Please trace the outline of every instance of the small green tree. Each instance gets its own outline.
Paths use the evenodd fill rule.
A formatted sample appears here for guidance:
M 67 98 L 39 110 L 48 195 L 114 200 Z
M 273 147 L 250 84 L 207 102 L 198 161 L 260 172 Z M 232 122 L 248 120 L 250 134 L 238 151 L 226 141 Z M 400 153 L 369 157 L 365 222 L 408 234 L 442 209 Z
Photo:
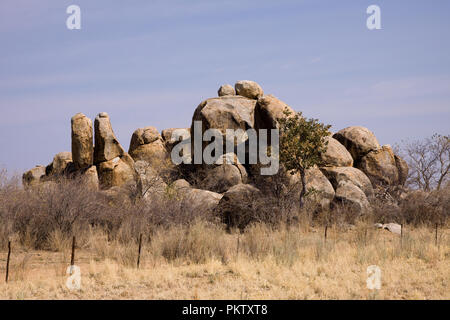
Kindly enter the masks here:
M 306 170 L 314 166 L 322 164 L 321 153 L 326 152 L 328 143 L 323 139 L 330 134 L 329 130 L 331 126 L 321 123 L 316 119 L 307 119 L 303 117 L 301 112 L 293 113 L 286 108 L 284 112 L 284 118 L 278 118 L 280 134 L 280 162 L 291 175 L 299 173 L 301 179 L 302 189 L 300 193 L 299 202 L 301 208 L 304 204 L 304 199 L 306 192 Z

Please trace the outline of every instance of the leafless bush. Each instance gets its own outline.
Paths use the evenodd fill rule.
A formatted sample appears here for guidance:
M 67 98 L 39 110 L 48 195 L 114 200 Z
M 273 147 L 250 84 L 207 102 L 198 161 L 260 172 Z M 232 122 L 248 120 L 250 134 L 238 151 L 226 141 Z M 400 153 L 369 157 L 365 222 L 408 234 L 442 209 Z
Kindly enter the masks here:
M 407 181 L 407 185 L 415 189 L 420 189 L 425 191 L 429 191 L 435 189 L 440 190 L 449 181 L 450 161 L 450 136 L 434 134 L 433 136 L 422 140 L 408 141 L 403 141 L 401 145 L 396 145 L 395 150 L 407 161 L 409 168 L 409 172 Z

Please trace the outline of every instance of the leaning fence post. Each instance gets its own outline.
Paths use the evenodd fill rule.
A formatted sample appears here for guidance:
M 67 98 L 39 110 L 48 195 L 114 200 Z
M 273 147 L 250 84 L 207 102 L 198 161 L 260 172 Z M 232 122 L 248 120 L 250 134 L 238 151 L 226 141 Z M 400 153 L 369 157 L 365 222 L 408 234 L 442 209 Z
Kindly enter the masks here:
M 327 237 L 328 225 L 325 225 L 324 237 L 325 243 L 327 239 Z
M 139 270 L 140 264 L 141 251 L 142 247 L 142 232 L 139 237 L 139 243 L 138 252 L 137 267 Z
M 8 253 L 7 257 L 6 272 L 5 282 L 7 283 L 8 282 L 9 274 L 10 257 L 11 253 L 11 241 L 8 241 Z
M 71 266 L 74 266 L 75 264 L 75 252 L 76 242 L 76 238 L 74 235 L 72 241 L 71 259 Z

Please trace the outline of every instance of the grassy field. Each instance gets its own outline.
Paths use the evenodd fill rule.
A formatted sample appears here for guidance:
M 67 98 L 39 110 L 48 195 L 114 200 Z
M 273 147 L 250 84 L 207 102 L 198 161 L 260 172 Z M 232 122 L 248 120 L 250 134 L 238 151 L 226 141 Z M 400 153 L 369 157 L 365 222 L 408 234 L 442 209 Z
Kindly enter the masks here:
M 410 229 L 407 225 L 401 242 L 400 236 L 362 224 L 347 230 L 335 226 L 328 229 L 328 236 L 325 243 L 323 228 L 298 227 L 271 229 L 263 225 L 255 225 L 240 235 L 227 233 L 219 227 L 200 222 L 190 227 L 176 227 L 160 231 L 144 239 L 140 270 L 136 268 L 138 243 L 120 243 L 116 241 L 108 241 L 108 236 L 94 229 L 77 240 L 76 263 L 81 269 L 81 291 L 69 290 L 65 284 L 67 279 L 66 270 L 70 263 L 70 240 L 53 234 L 54 251 L 42 251 L 28 250 L 13 240 L 9 283 L 4 283 L 6 253 L 4 249 L 0 252 L 0 299 L 345 299 L 450 299 L 450 255 L 449 228 L 440 229 L 436 247 L 434 230 L 427 228 Z M 382 271 L 382 289 L 374 293 L 366 288 L 366 270 L 369 265 L 378 265 Z

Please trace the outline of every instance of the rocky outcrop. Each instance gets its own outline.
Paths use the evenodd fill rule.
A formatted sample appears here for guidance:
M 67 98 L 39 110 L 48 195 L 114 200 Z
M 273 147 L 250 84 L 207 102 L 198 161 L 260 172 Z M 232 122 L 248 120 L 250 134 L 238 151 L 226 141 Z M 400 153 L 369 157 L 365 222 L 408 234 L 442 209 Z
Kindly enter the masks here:
M 353 159 L 351 155 L 343 145 L 337 140 L 330 136 L 329 136 L 324 139 L 328 143 L 326 152 L 321 154 L 321 159 L 323 162 L 323 166 L 333 166 L 344 167 L 348 166 L 349 167 L 353 166 Z
M 373 186 L 382 185 L 380 186 L 395 185 L 399 184 L 399 176 L 395 158 L 392 150 L 390 146 L 386 145 L 381 148 L 369 152 L 369 153 L 362 157 L 357 166 L 360 169 L 364 172 L 371 181 Z
M 94 150 L 93 141 L 93 134 L 92 121 L 83 114 L 78 112 L 71 120 L 72 153 L 73 160 L 74 166 L 76 170 L 88 168 L 93 165 Z
M 257 99 L 263 96 L 264 94 L 263 89 L 256 82 L 252 81 L 245 80 L 241 80 L 241 81 L 236 82 L 235 86 L 236 94 L 251 99 Z
M 236 91 L 235 90 L 231 85 L 227 84 L 225 84 L 220 87 L 218 91 L 218 95 L 219 97 L 224 96 L 232 96 L 236 95 Z
M 380 148 L 378 141 L 373 133 L 368 129 L 364 127 L 358 126 L 352 126 L 341 130 L 334 134 L 333 137 L 345 146 L 352 156 L 356 164 L 363 156 L 364 156 L 371 151 L 376 150 Z
M 23 174 L 23 185 L 27 186 L 58 182 L 57 177 L 64 176 L 69 178 L 81 176 L 91 189 L 102 189 L 103 195 L 120 198 L 120 193 L 125 193 L 128 200 L 132 197 L 142 197 L 150 201 L 157 195 L 171 197 L 175 195 L 194 209 L 221 212 L 224 221 L 230 226 L 242 227 L 251 221 L 255 203 L 258 209 L 266 209 L 273 214 L 277 209 L 260 197 L 261 193 L 272 192 L 274 188 L 297 198 L 295 194 L 301 191 L 298 175 L 287 175 L 283 168 L 276 176 L 261 176 L 261 169 L 265 166 L 261 163 L 248 163 L 250 150 L 248 136 L 244 132 L 250 129 L 267 129 L 269 146 L 271 142 L 271 130 L 279 127 L 279 118 L 284 117 L 286 110 L 294 114 L 294 110 L 284 102 L 272 95 L 264 95 L 263 89 L 254 81 L 238 81 L 235 86 L 223 85 L 218 91 L 219 97 L 204 100 L 195 110 L 190 128 L 184 129 L 173 128 L 164 130 L 160 134 L 154 126 L 137 129 L 132 136 L 127 154 L 114 133 L 107 113 L 100 113 L 95 119 L 93 135 L 92 121 L 80 113 L 71 118 L 72 152 L 58 153 L 47 168 L 39 166 Z M 379 186 L 389 186 L 389 192 L 400 190 L 408 175 L 408 167 L 404 160 L 394 154 L 389 146 L 381 147 L 373 133 L 365 127 L 353 126 L 341 130 L 326 139 L 329 147 L 321 156 L 322 163 L 319 168 L 307 169 L 306 182 L 309 199 L 315 198 L 321 209 L 327 209 L 333 201 L 343 202 L 361 213 L 370 212 L 369 199 L 374 196 L 374 187 L 382 191 L 386 189 Z M 216 129 L 223 139 L 223 156 L 215 156 L 211 164 L 206 164 L 203 151 L 216 137 L 204 138 L 204 132 L 209 129 Z M 194 130 L 200 130 L 203 161 L 199 164 L 192 160 L 194 155 L 200 153 L 195 148 Z M 239 147 L 244 147 L 246 162 L 239 163 L 236 154 Z M 233 140 L 234 150 L 227 150 L 227 140 Z M 176 165 L 172 162 L 172 153 L 179 156 Z M 227 129 L 232 129 L 236 135 L 227 136 Z M 193 188 L 187 181 L 179 178 L 186 178 L 200 190 Z M 258 185 L 261 191 L 250 185 L 250 181 Z

